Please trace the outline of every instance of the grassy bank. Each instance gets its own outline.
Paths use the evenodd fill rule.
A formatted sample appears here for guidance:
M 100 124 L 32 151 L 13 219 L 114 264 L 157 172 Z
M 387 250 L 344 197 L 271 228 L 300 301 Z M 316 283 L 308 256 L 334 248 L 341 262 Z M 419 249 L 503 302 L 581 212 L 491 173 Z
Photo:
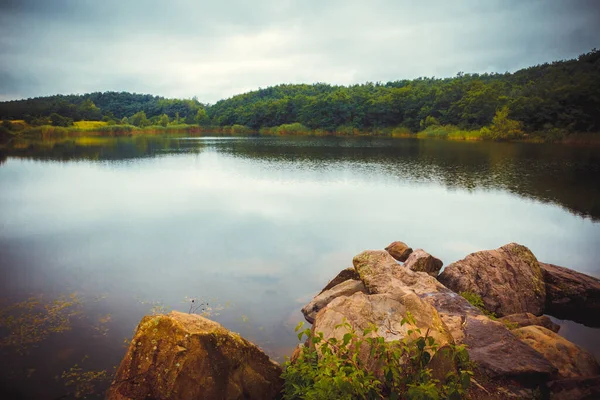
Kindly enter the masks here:
M 154 125 L 142 127 L 124 124 L 118 125 L 110 125 L 102 121 L 78 121 L 69 127 L 60 127 L 47 125 L 39 126 L 30 126 L 23 121 L 17 120 L 11 122 L 11 130 L 0 125 L 0 135 L 3 141 L 16 137 L 43 139 L 75 137 L 105 136 L 109 137 L 120 136 L 163 134 L 210 134 L 244 136 L 256 135 L 265 136 L 308 136 L 373 137 L 406 138 L 470 141 L 495 140 L 537 143 L 557 143 L 587 145 L 600 145 L 600 134 L 578 133 L 567 134 L 561 131 L 550 130 L 526 134 L 522 132 L 504 137 L 495 136 L 492 126 L 474 130 L 466 130 L 453 125 L 436 125 L 430 126 L 418 132 L 413 132 L 402 126 L 396 127 L 374 128 L 367 130 L 362 130 L 344 125 L 333 130 L 313 129 L 299 123 L 284 124 L 274 127 L 264 127 L 257 130 L 242 125 L 220 126 L 204 126 L 185 124 Z

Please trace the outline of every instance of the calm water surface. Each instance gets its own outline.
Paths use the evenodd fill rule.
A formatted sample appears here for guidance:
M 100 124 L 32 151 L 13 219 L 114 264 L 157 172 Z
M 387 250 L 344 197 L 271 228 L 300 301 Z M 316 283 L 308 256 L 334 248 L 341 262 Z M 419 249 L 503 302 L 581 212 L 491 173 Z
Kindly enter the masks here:
M 37 295 L 49 302 L 62 295 L 78 292 L 84 314 L 72 319 L 71 331 L 50 335 L 24 355 L 17 355 L 12 346 L 3 346 L 2 389 L 17 397 L 57 398 L 69 393 L 58 375 L 86 357 L 85 368 L 111 370 L 125 353 L 124 343 L 143 315 L 162 309 L 189 310 L 189 298 L 199 298 L 213 308 L 213 318 L 263 347 L 272 356 L 282 361 L 297 342 L 292 328 L 302 319 L 300 308 L 358 253 L 366 249 L 381 249 L 394 240 L 403 240 L 414 248 L 423 248 L 448 264 L 478 250 L 496 248 L 512 241 L 527 245 L 540 260 L 565 266 L 595 276 L 600 276 L 600 150 L 590 148 L 546 145 L 374 139 L 296 138 L 141 137 L 76 139 L 53 143 L 16 143 L 0 154 L 0 292 L 5 306 Z M 563 322 L 562 334 L 600 356 L 599 331 L 571 322 Z

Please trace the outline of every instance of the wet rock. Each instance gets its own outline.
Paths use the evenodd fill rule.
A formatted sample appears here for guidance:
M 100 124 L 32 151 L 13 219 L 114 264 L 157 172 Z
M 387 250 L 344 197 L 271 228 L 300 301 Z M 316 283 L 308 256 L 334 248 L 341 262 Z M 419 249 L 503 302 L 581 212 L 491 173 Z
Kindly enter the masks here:
M 600 280 L 596 278 L 562 267 L 550 264 L 540 263 L 541 268 L 546 288 L 546 313 L 561 319 L 570 319 L 591 326 L 600 327 Z
M 395 259 L 401 262 L 405 262 L 409 256 L 413 252 L 412 248 L 408 247 L 404 242 L 399 241 L 395 241 L 384 249 Z
M 109 391 L 108 399 L 220 399 L 274 399 L 282 389 L 281 370 L 279 365 L 271 360 L 261 349 L 236 334 L 229 331 L 217 323 L 197 315 L 173 311 L 167 315 L 145 316 L 140 323 L 126 355 L 119 366 L 115 379 Z
M 443 262 L 439 259 L 433 256 L 421 249 L 417 249 L 412 253 L 410 255 L 403 265 L 413 271 L 424 272 L 434 277 L 437 277 L 441 268 L 442 268 Z
M 518 314 L 514 314 L 503 317 L 497 320 L 506 324 L 509 329 L 514 329 L 534 325 L 541 326 L 550 330 L 556 333 L 560 330 L 560 325 L 553 322 L 549 317 L 545 316 L 536 316 L 530 313 L 522 313 Z
M 569 378 L 591 376 L 600 374 L 600 368 L 593 355 L 546 328 L 534 325 L 512 330 L 513 334 L 541 354 L 558 369 L 559 378 Z
M 334 287 L 345 281 L 352 279 L 354 280 L 358 280 L 360 279 L 357 272 L 352 266 L 343 270 L 335 277 L 322 289 L 320 293 L 321 293 Z
M 351 279 L 350 280 L 346 280 L 330 289 L 323 292 L 313 298 L 311 302 L 302 309 L 305 318 L 309 323 L 313 324 L 317 313 L 334 299 L 343 296 L 349 296 L 357 292 L 361 292 L 366 293 L 366 289 L 362 281 Z
M 510 243 L 498 249 L 477 252 L 469 255 L 464 259 L 451 264 L 439 275 L 438 279 L 446 286 L 456 292 L 473 292 L 481 297 L 487 309 L 500 317 L 512 314 L 527 312 L 537 315 L 543 314 L 546 297 L 546 287 L 543 280 L 542 271 L 536 258 L 527 247 L 514 243 Z

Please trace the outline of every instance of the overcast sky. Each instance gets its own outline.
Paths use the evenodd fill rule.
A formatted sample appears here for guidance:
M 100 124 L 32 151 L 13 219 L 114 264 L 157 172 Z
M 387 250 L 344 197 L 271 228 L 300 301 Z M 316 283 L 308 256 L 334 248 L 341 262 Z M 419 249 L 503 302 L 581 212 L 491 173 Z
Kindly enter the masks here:
M 210 103 L 246 91 L 282 83 L 306 83 L 323 82 L 338 84 L 386 81 L 423 76 L 448 77 L 460 72 L 504 72 L 555 60 L 575 57 L 600 45 L 600 0 L 432 0 L 428 1 L 378 0 L 305 0 L 165 1 L 103 0 L 0 0 L 0 100 L 108 90 L 148 93 L 170 97 L 197 97 L 201 101 Z

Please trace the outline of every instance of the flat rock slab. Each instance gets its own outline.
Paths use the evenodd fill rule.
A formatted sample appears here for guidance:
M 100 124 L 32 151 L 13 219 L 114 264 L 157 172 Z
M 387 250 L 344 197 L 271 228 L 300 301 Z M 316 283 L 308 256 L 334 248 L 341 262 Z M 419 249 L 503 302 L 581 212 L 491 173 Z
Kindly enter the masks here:
M 577 272 L 567 268 L 539 262 L 546 287 L 546 313 L 561 319 L 569 319 L 589 326 L 600 327 L 600 280 L 596 278 Z
M 451 264 L 438 276 L 439 281 L 457 293 L 464 292 L 473 292 L 481 297 L 487 310 L 491 311 L 500 317 L 512 314 L 527 312 L 537 315 L 543 315 L 546 299 L 546 288 L 543 278 L 542 271 L 536 258 L 527 247 L 514 243 L 510 243 L 498 249 L 477 252 L 469 255 L 464 259 Z
M 600 369 L 593 355 L 572 343 L 561 336 L 543 327 L 534 325 L 516 329 L 511 331 L 514 335 L 540 353 L 558 369 L 559 378 L 570 378 L 590 376 L 600 374 Z
M 514 329 L 534 325 L 541 326 L 552 331 L 556 333 L 560 330 L 560 326 L 552 321 L 549 317 L 545 316 L 536 316 L 530 313 L 522 313 L 518 314 L 514 314 L 503 317 L 497 320 L 506 324 L 504 325 L 514 325 Z
M 551 395 L 551 400 L 593 400 L 600 399 L 600 376 L 595 376 L 591 377 L 575 378 L 557 380 L 549 382 L 547 386 Z

